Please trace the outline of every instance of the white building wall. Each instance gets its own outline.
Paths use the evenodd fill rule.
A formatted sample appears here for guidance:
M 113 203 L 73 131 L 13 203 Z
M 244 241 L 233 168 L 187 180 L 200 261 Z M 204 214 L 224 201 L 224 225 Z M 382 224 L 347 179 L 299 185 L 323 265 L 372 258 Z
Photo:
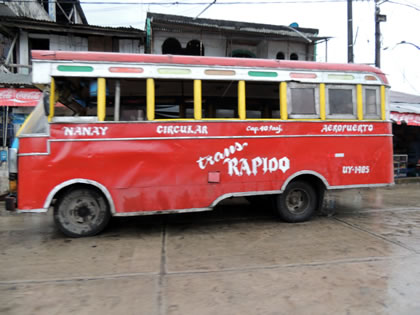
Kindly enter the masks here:
M 162 45 L 165 40 L 171 37 L 176 38 L 184 49 L 190 40 L 202 40 L 204 47 L 206 56 L 230 56 L 231 52 L 237 50 L 246 50 L 255 54 L 257 58 L 270 59 L 276 59 L 277 53 L 281 51 L 285 54 L 285 59 L 289 61 L 291 53 L 297 53 L 299 60 L 313 60 L 314 49 L 313 45 L 307 48 L 307 43 L 300 43 L 285 41 L 275 41 L 263 40 L 256 46 L 231 43 L 226 43 L 229 41 L 224 36 L 220 35 L 189 33 L 176 33 L 156 31 L 153 33 L 152 54 L 162 54 Z M 309 53 L 306 52 L 308 48 Z
M 82 51 L 88 51 L 88 39 L 83 37 L 68 35 L 70 36 L 51 35 L 50 38 L 50 50 L 59 50 Z
M 51 20 L 48 14 L 44 9 L 37 1 L 17 2 L 10 1 L 5 3 L 9 8 L 12 12 L 13 11 L 16 16 L 27 17 L 35 19 L 52 21 Z
M 257 47 L 257 58 L 261 58 L 265 59 L 269 58 L 268 49 L 268 41 L 266 40 L 264 40 L 260 42 Z
M 83 37 L 73 36 L 66 36 L 52 35 L 29 33 L 22 31 L 21 30 L 19 38 L 19 44 L 18 63 L 24 65 L 29 65 L 29 51 L 28 42 L 29 38 L 38 38 L 49 39 L 49 50 L 59 50 L 82 51 L 88 51 L 88 39 Z M 28 68 L 19 68 L 19 73 L 26 74 L 30 73 Z
M 18 47 L 19 49 L 17 58 L 18 64 L 23 65 L 28 65 L 29 63 L 29 56 L 28 37 L 28 33 L 23 31 L 20 31 L 19 36 L 19 43 Z M 29 68 L 25 68 L 21 67 L 23 68 L 18 68 L 18 73 L 23 74 L 29 74 Z
M 74 6 L 74 16 L 73 20 L 75 24 L 81 24 L 83 23 L 82 19 L 80 15 L 76 9 L 76 6 Z
M 119 42 L 119 52 L 124 53 L 144 53 L 144 48 L 141 44 L 140 40 L 122 39 L 120 39 Z
M 270 41 L 268 44 L 268 54 L 267 58 L 272 59 L 276 59 L 277 53 L 282 51 L 285 55 L 285 59 L 290 61 L 290 55 L 295 52 L 298 56 L 299 60 L 312 60 L 312 56 L 307 56 L 306 49 L 306 44 L 300 43 L 293 43 L 286 41 Z
M 223 36 L 207 34 L 201 36 L 195 33 L 179 33 L 163 32 L 155 31 L 153 35 L 152 52 L 154 54 L 162 54 L 162 45 L 166 39 L 172 37 L 177 39 L 180 43 L 183 48 L 185 48 L 188 42 L 192 40 L 202 40 L 206 56 L 225 56 L 226 52 L 226 41 Z

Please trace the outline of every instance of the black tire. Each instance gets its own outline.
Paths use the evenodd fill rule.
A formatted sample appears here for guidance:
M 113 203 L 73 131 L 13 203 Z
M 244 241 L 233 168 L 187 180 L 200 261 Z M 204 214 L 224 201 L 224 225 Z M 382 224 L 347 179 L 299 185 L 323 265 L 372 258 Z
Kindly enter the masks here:
M 104 229 L 110 220 L 110 213 L 108 203 L 102 194 L 92 189 L 84 188 L 80 188 L 67 192 L 59 199 L 54 211 L 54 221 L 62 232 L 69 237 L 83 237 L 96 235 Z
M 287 186 L 284 192 L 276 197 L 275 202 L 275 207 L 282 220 L 292 223 L 306 221 L 310 219 L 316 211 L 317 205 L 317 195 L 315 189 L 311 185 L 306 182 L 300 181 L 294 181 Z

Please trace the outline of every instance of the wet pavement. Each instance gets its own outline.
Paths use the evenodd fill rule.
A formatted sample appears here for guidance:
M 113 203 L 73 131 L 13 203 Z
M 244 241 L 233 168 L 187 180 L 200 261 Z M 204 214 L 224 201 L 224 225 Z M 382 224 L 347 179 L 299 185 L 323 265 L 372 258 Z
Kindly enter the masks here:
M 128 218 L 113 220 L 110 227 L 100 235 L 92 238 L 68 239 L 55 228 L 51 214 L 17 214 L 0 210 L 0 314 L 145 314 L 149 315 L 188 314 L 420 314 L 420 182 L 379 189 L 336 191 L 327 193 L 323 215 L 314 217 L 310 222 L 291 224 L 280 222 L 264 202 L 250 204 L 243 199 L 229 200 L 212 212 L 191 214 Z

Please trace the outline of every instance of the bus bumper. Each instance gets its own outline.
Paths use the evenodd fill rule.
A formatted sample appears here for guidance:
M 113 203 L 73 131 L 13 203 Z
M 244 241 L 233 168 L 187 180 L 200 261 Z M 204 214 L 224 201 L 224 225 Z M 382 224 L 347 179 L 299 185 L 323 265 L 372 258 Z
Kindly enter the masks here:
M 16 209 L 17 203 L 16 196 L 10 195 L 9 195 L 5 197 L 5 209 L 9 211 L 15 211 Z

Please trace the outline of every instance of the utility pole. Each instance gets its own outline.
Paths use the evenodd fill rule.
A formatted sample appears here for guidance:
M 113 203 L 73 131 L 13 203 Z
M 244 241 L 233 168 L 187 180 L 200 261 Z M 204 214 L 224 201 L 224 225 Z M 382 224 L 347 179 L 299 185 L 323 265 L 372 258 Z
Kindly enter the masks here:
M 352 0 L 347 0 L 347 22 L 348 42 L 348 63 L 353 63 L 354 61 L 353 48 L 353 28 L 352 9 Z
M 380 22 L 385 22 L 386 20 L 386 15 L 382 15 L 380 14 L 379 1 L 381 0 L 375 0 L 375 66 L 379 68 L 380 68 L 381 62 L 381 45 L 380 38 L 381 34 L 380 29 Z

